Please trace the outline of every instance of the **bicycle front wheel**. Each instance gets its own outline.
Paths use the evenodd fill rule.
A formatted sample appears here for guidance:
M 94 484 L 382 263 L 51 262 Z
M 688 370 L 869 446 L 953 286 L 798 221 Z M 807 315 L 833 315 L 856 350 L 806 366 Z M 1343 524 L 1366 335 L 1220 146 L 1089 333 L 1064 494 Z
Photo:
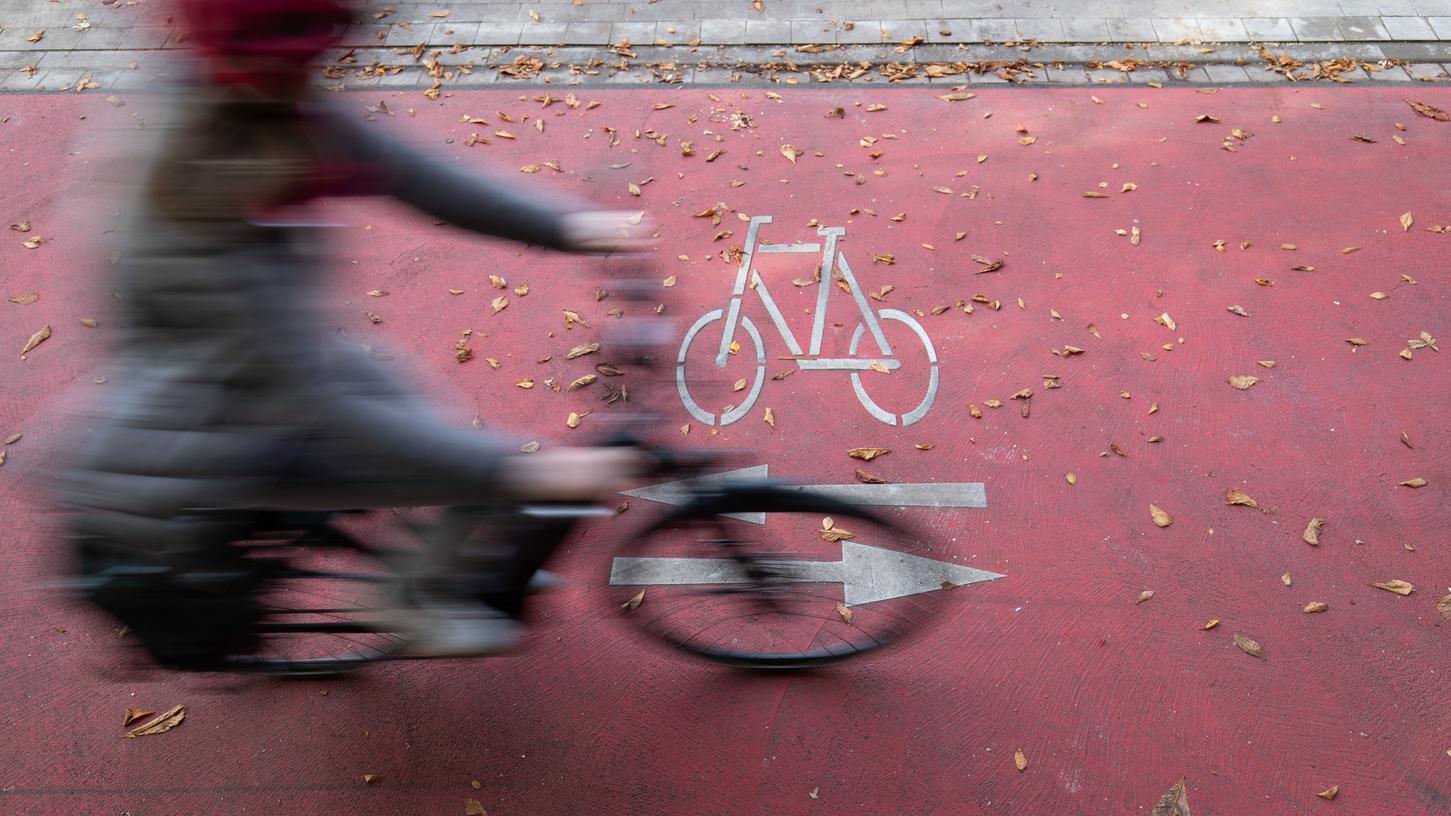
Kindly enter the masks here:
M 613 560 L 610 583 L 614 586 L 641 588 L 628 615 L 650 636 L 693 655 L 731 666 L 761 669 L 803 669 L 838 663 L 904 640 L 920 632 L 936 616 L 949 592 L 979 572 L 952 563 L 907 529 L 844 501 L 787 486 L 730 484 L 677 508 L 637 538 L 633 553 Z

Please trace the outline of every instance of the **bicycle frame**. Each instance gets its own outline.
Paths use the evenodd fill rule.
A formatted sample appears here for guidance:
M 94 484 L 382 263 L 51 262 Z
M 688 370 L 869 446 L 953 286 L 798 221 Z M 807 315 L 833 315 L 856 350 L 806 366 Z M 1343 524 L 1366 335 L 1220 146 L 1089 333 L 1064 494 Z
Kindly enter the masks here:
M 868 370 L 877 365 L 896 370 L 902 364 L 895 358 L 874 311 L 868 303 L 847 261 L 837 250 L 838 239 L 846 233 L 844 227 L 818 227 L 817 232 L 824 243 L 758 244 L 759 226 L 772 222 L 772 216 L 762 215 L 750 219 L 742 258 L 728 310 L 716 363 L 718 368 L 726 365 L 741 313 L 741 302 L 748 283 L 759 295 L 771 319 L 791 353 L 793 360 L 801 370 Z M 817 296 L 809 350 L 803 353 L 800 343 L 772 297 L 765 282 L 751 266 L 755 254 L 796 253 L 812 254 L 821 252 L 821 274 L 817 286 Z M 879 358 L 820 358 L 833 265 L 838 268 L 860 311 L 865 325 L 885 357 Z

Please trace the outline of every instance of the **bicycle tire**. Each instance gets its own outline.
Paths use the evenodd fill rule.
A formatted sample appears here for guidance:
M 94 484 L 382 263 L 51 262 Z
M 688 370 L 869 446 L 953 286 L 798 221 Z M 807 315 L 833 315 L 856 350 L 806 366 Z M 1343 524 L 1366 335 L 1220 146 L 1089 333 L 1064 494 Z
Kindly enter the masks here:
M 847 547 L 921 556 L 931 549 L 906 526 L 843 500 L 776 483 L 733 483 L 693 499 L 664 515 L 636 537 L 629 557 L 615 559 L 611 573 L 612 586 L 643 586 L 648 596 L 628 615 L 649 637 L 693 656 L 732 667 L 763 670 L 802 670 L 837 664 L 920 635 L 941 610 L 943 592 L 913 594 L 848 606 L 848 582 L 806 580 L 847 561 Z M 729 538 L 682 540 L 681 531 L 741 527 L 765 532 L 770 526 L 800 534 L 806 521 L 818 532 L 821 516 L 842 520 L 852 525 L 851 539 L 842 542 L 842 561 L 834 562 L 816 557 L 801 561 L 783 560 L 784 552 L 746 554 L 744 561 L 778 570 L 773 577 L 742 582 L 740 542 Z M 638 583 L 650 560 L 666 553 L 683 553 L 694 563 L 701 556 L 719 561 L 706 566 L 718 583 Z M 754 527 L 747 519 L 758 513 L 773 519 L 767 526 Z M 837 546 L 817 536 L 818 550 L 829 551 Z M 784 598 L 800 607 L 785 611 L 778 601 Z M 722 621 L 710 620 L 718 608 Z M 789 515 L 785 527 L 776 520 Z
M 296 537 L 281 536 L 271 539 L 257 536 L 236 545 L 252 560 L 269 564 L 259 591 L 260 615 L 255 627 L 259 645 L 254 652 L 226 656 L 220 669 L 227 671 L 303 678 L 339 676 L 383 660 L 393 659 L 409 645 L 410 636 L 363 604 L 365 597 L 376 598 L 380 593 L 353 589 L 382 587 L 397 581 L 406 570 L 402 561 L 414 557 L 414 553 L 372 548 L 327 522 L 301 531 Z M 329 603 L 321 608 L 288 606 L 281 600 L 290 595 L 325 598 Z M 345 564 L 317 570 L 306 566 L 333 553 L 342 554 Z M 316 637 L 324 646 L 300 646 L 302 638 Z M 285 552 L 280 558 L 264 554 L 269 548 Z

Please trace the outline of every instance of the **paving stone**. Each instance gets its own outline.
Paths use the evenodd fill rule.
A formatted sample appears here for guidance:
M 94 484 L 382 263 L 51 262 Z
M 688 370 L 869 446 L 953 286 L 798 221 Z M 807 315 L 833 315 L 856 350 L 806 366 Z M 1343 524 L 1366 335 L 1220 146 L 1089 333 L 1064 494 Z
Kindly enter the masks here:
M 837 42 L 837 29 L 827 21 L 809 20 L 807 21 L 792 21 L 791 26 L 791 40 L 793 44 L 831 44 Z
M 1293 42 L 1298 39 L 1293 27 L 1287 18 L 1242 18 L 1241 22 L 1252 41 L 1259 42 Z
M 840 30 L 837 35 L 838 43 L 877 44 L 881 42 L 881 21 L 873 19 L 874 20 L 856 20 L 854 27 L 850 30 Z
M 657 42 L 662 40 L 676 46 L 684 46 L 690 42 L 700 38 L 701 22 L 693 21 L 661 21 L 656 23 L 655 39 Z
M 901 43 L 920 38 L 925 41 L 927 33 L 927 22 L 919 20 L 909 21 L 883 21 L 879 42 L 888 43 Z
M 1111 42 L 1152 42 L 1157 40 L 1157 35 L 1150 20 L 1143 18 L 1110 18 L 1105 21 L 1108 28 Z
M 1141 68 L 1128 73 L 1130 83 L 1147 84 L 1153 82 L 1161 83 L 1161 84 L 1169 82 L 1169 76 L 1167 70 L 1156 68 Z
M 1035 40 L 1043 42 L 1063 42 L 1065 38 L 1063 21 L 1050 18 L 1027 18 L 1013 20 L 1013 33 L 1010 39 L 1017 40 Z
M 771 20 L 748 20 L 746 23 L 745 44 L 787 44 L 791 42 L 791 24 L 785 21 Z
M 1158 42 L 1176 42 L 1180 40 L 1201 40 L 1202 34 L 1195 19 L 1179 18 L 1177 19 L 1152 19 L 1151 21 L 1156 33 Z
M 1433 40 L 1438 38 L 1436 32 L 1425 18 L 1412 16 L 1387 16 L 1381 18 L 1383 24 L 1391 39 L 1396 40 Z
M 1298 17 L 1289 19 L 1298 39 L 1303 42 L 1336 41 L 1342 41 L 1346 38 L 1337 25 L 1337 19 L 1332 17 L 1326 17 L 1304 18 Z
M 1087 84 L 1089 80 L 1087 74 L 1081 66 L 1065 65 L 1062 68 L 1050 65 L 1045 68 L 1046 75 L 1045 79 L 1050 83 L 1080 85 Z
M 1063 34 L 1062 41 L 1069 42 L 1105 42 L 1113 40 L 1107 20 L 1095 18 L 1070 18 L 1061 20 Z
M 1360 16 L 1339 17 L 1338 26 L 1347 39 L 1353 41 L 1382 40 L 1390 39 L 1390 36 L 1378 17 Z
M 1221 83 L 1242 83 L 1250 81 L 1245 68 L 1237 65 L 1223 64 L 1207 64 L 1202 66 L 1212 82 Z
M 520 41 L 523 25 L 518 23 L 500 23 L 482 22 L 479 27 L 476 40 L 478 44 L 497 45 L 517 45 Z
M 1088 69 L 1086 73 L 1089 84 L 1128 84 L 1129 80 L 1126 72 L 1110 69 Z
M 1439 40 L 1451 40 L 1451 17 L 1441 17 L 1428 17 L 1427 22 L 1435 32 Z
M 746 42 L 746 20 L 739 20 L 708 19 L 702 21 L 700 34 L 702 42 L 710 44 L 741 44 Z
M 542 45 L 561 44 L 565 42 L 568 24 L 564 23 L 541 23 L 522 26 L 519 42 L 520 45 Z M 652 36 L 644 42 L 653 41 Z M 653 25 L 650 31 L 653 35 Z
M 1424 77 L 1436 78 L 1446 76 L 1446 71 L 1443 66 L 1432 63 L 1418 63 L 1405 66 L 1405 70 L 1410 77 L 1418 80 Z
M 631 22 L 617 22 L 612 25 L 610 37 L 610 43 L 619 43 L 627 40 L 634 46 L 653 44 L 655 36 L 655 22 L 647 22 L 633 21 Z
M 1388 82 L 1395 81 L 1406 82 L 1410 81 L 1410 77 L 1404 69 L 1399 66 L 1385 66 L 1382 70 L 1377 71 L 1363 70 L 1363 72 L 1369 80 L 1377 82 Z
M 1247 31 L 1243 22 L 1236 18 L 1198 18 L 1198 23 L 1204 42 L 1247 42 L 1253 39 Z
M 415 25 L 410 29 L 405 29 L 395 25 L 388 33 L 383 42 L 388 47 L 405 47 L 429 42 L 433 32 L 433 24 L 426 23 L 419 25 Z
M 976 40 L 997 42 L 1014 41 L 1018 39 L 1016 21 L 1008 19 L 982 19 L 976 21 L 977 33 Z

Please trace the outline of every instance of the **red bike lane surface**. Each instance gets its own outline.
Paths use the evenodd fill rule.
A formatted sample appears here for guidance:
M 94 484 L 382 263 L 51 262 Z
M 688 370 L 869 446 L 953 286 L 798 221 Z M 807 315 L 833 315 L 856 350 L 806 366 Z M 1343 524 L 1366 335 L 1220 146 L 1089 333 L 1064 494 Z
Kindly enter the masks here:
M 799 677 L 741 674 L 642 646 L 619 605 L 637 590 L 606 585 L 613 543 L 660 505 L 636 498 L 624 515 L 587 530 L 557 563 L 573 584 L 542 600 L 528 649 L 507 658 L 385 665 L 344 681 L 287 683 L 162 675 L 113 677 L 115 631 L 89 624 L 38 586 L 57 560 L 41 499 L 68 402 L 103 397 L 112 304 L 103 281 L 105 217 L 81 209 L 90 173 L 71 152 L 87 129 L 132 129 L 140 111 L 91 97 L 0 96 L 4 222 L 32 224 L 0 245 L 4 297 L 39 294 L 31 304 L 1 303 L 0 433 L 21 433 L 0 473 L 8 559 L 2 574 L 5 753 L 0 765 L 0 808 L 9 812 L 241 812 L 464 813 L 468 798 L 494 813 L 1145 814 L 1179 778 L 1196 813 L 1438 813 L 1451 806 L 1450 622 L 1437 606 L 1451 584 L 1444 382 L 1448 359 L 1421 339 L 1445 331 L 1446 277 L 1451 201 L 1440 167 L 1451 125 L 1417 115 L 1403 97 L 1451 109 L 1445 89 L 1275 87 L 1247 89 L 994 89 L 946 102 L 947 88 L 591 89 L 537 88 L 457 94 L 436 104 L 417 94 L 340 95 L 345 109 L 506 180 L 649 212 L 660 224 L 659 295 L 676 344 L 701 314 L 729 310 L 751 216 L 771 215 L 757 245 L 820 242 L 815 226 L 845 228 L 838 245 L 856 284 L 829 282 L 821 348 L 810 354 L 817 254 L 754 253 L 765 287 L 744 288 L 739 308 L 761 335 L 767 375 L 742 418 L 713 430 L 685 409 L 670 370 L 624 380 L 635 398 L 666 408 L 661 434 L 689 447 L 751 451 L 738 462 L 812 484 L 858 484 L 856 469 L 895 483 L 982 483 L 986 507 L 888 509 L 931 533 L 938 558 L 1004 576 L 955 590 L 945 620 L 922 641 L 849 665 Z M 597 339 L 616 305 L 593 262 L 472 238 L 388 203 L 335 203 L 336 322 L 350 337 L 383 350 L 469 414 L 528 439 L 584 441 L 609 413 L 601 384 L 555 392 L 610 358 L 610 350 L 566 361 L 570 348 Z M 725 321 L 711 321 L 690 350 L 686 384 L 708 415 L 745 402 L 755 379 L 753 341 L 742 327 L 725 373 L 711 370 Z M 931 369 L 915 320 L 938 358 L 939 385 L 920 420 L 904 427 L 873 418 L 847 370 L 799 367 L 758 290 L 766 289 L 806 358 L 896 360 L 889 373 L 858 368 L 864 391 L 892 419 L 923 405 Z M 162 735 L 120 740 L 123 710 L 187 705 L 184 724 Z M 856 355 L 849 348 L 864 314 L 876 315 L 894 354 L 879 353 L 867 324 Z M 22 361 L 12 356 L 45 324 L 54 332 Z M 847 457 L 858 446 L 891 449 L 869 463 Z M 1370 585 L 1394 579 L 1415 586 L 1406 597 Z M 1226 490 L 1242 490 L 1261 507 L 1227 505 Z M 1317 547 L 1302 540 L 1311 519 L 1324 520 Z M 1236 633 L 1259 643 L 1260 657 L 1236 646 Z M 453 356 L 466 328 L 471 360 Z M 566 330 L 563 309 L 589 322 Z M 1156 527 L 1151 503 L 1173 518 Z

